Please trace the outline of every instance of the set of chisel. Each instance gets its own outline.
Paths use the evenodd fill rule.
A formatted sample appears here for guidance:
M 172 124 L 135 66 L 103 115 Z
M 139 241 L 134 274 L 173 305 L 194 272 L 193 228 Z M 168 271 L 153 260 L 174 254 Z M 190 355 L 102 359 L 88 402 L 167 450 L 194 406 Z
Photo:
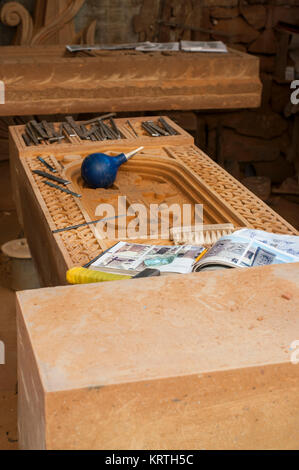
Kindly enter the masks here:
M 60 123 L 58 131 L 56 130 L 53 123 L 45 120 L 38 122 L 36 120 L 32 120 L 27 123 L 25 127 L 25 132 L 22 136 L 26 146 L 35 146 L 48 144 L 59 143 L 68 137 L 76 137 L 83 141 L 99 141 L 124 139 L 125 137 L 119 129 L 114 119 L 116 113 L 111 113 L 94 118 L 87 121 L 76 122 L 72 116 L 67 116 L 64 122 Z
M 71 116 L 66 116 L 65 121 L 60 123 L 59 128 L 55 129 L 54 124 L 45 120 L 38 122 L 34 119 L 28 122 L 25 127 L 25 132 L 22 136 L 26 146 L 30 146 L 47 145 L 55 143 L 60 143 L 66 139 L 75 137 L 81 141 L 95 141 L 118 140 L 126 138 L 118 127 L 114 119 L 116 113 L 110 113 L 96 117 L 86 121 L 77 121 Z M 162 116 L 155 122 L 151 120 L 141 122 L 142 128 L 152 137 L 171 136 L 179 134 Z M 127 125 L 133 133 L 135 137 L 139 136 L 129 120 L 126 121 Z
M 115 113 L 110 113 L 103 116 L 94 118 L 87 121 L 79 122 L 75 122 L 72 116 L 66 116 L 66 124 L 64 124 L 65 129 L 67 133 L 70 137 L 78 136 L 82 140 L 100 141 L 125 139 L 124 136 L 117 126 L 115 121 L 113 118 L 115 117 Z M 85 127 L 90 124 L 90 128 Z
M 42 182 L 53 189 L 57 189 L 63 192 L 71 195 L 78 198 L 82 197 L 81 195 L 72 191 L 66 187 L 68 185 L 72 183 L 52 173 L 57 173 L 57 170 L 53 167 L 41 157 L 37 157 L 38 161 L 43 164 L 47 170 L 51 171 L 51 174 L 45 171 L 39 170 L 32 170 L 33 173 L 43 178 Z
M 25 126 L 25 132 L 22 137 L 26 145 L 29 146 L 36 145 L 34 146 L 49 144 L 58 143 L 66 138 L 63 134 L 63 127 L 61 123 L 59 130 L 55 130 L 53 122 L 48 122 L 44 120 L 38 123 L 36 120 L 30 120 Z
M 156 124 L 154 121 L 143 121 L 142 124 L 143 129 L 152 137 L 157 137 L 166 136 L 177 135 L 177 131 L 171 126 L 169 125 L 163 117 L 161 117 Z

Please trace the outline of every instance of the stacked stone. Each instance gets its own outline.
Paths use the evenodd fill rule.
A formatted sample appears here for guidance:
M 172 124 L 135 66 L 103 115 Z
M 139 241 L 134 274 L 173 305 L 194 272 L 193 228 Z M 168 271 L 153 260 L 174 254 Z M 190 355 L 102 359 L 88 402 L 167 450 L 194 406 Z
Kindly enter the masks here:
M 184 112 L 172 113 L 171 117 L 178 120 L 180 125 L 190 131 L 196 136 L 198 145 L 240 180 L 250 171 L 260 176 L 268 176 L 273 184 L 279 184 L 289 177 L 294 177 L 299 168 L 299 156 L 292 147 L 294 139 L 292 135 L 294 123 L 294 116 L 285 116 L 285 109 L 291 97 L 290 81 L 278 79 L 276 72 L 276 63 L 278 51 L 278 41 L 276 29 L 278 22 L 299 25 L 299 0 L 211 0 L 176 2 L 166 0 L 162 12 L 162 21 L 158 30 L 154 28 L 154 18 L 135 17 L 134 22 L 135 30 L 143 40 L 222 40 L 230 47 L 259 57 L 263 93 L 261 107 L 257 110 L 245 110 L 228 113 Z M 169 23 L 180 25 L 188 25 L 186 29 L 169 27 Z M 144 0 L 143 7 L 146 11 L 147 0 Z

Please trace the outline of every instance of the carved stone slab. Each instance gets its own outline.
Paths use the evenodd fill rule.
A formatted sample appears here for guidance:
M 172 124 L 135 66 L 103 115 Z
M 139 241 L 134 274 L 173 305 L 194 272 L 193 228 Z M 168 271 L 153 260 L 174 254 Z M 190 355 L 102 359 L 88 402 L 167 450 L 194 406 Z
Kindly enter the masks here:
M 196 54 L 180 52 L 168 53 L 144 53 L 132 51 L 102 51 L 94 57 L 70 57 L 65 55 L 65 48 L 58 46 L 28 46 L 12 47 L 0 47 L 0 79 L 5 83 L 6 91 L 5 104 L 0 107 L 1 115 L 55 114 L 89 112 L 166 110 L 251 108 L 260 106 L 262 86 L 259 77 L 259 59 L 235 50 L 229 50 L 229 54 Z
M 297 230 L 287 222 L 213 161 L 193 144 L 193 138 L 165 117 L 177 131 L 179 135 L 159 138 L 145 137 L 141 132 L 141 122 L 144 118 L 135 118 L 131 120 L 140 137 L 127 134 L 128 138 L 121 141 L 80 143 L 33 147 L 26 147 L 22 139 L 24 126 L 10 127 L 10 154 L 15 195 L 20 219 L 23 223 L 26 235 L 44 285 L 55 285 L 64 284 L 67 269 L 76 265 L 83 266 L 103 250 L 114 244 L 113 240 L 106 241 L 99 238 L 93 225 L 53 235 L 53 230 L 75 225 L 97 219 L 94 208 L 101 203 L 114 203 L 118 196 L 127 196 L 130 203 L 142 203 L 146 205 L 164 201 L 169 205 L 173 203 L 184 204 L 204 204 L 204 223 L 231 223 L 236 227 L 251 227 L 277 233 L 297 234 Z M 108 190 L 91 190 L 85 187 L 80 177 L 80 162 L 69 165 L 67 157 L 71 155 L 85 156 L 96 151 L 103 151 L 115 155 L 126 149 L 134 149 L 144 145 L 144 150 L 137 156 L 122 167 L 116 180 L 116 188 Z M 83 196 L 80 200 L 62 192 L 51 188 L 42 183 L 42 178 L 31 171 L 37 169 L 46 170 L 37 159 L 38 155 L 57 168 L 63 176 L 72 181 L 71 188 Z M 115 121 L 124 134 L 126 119 Z

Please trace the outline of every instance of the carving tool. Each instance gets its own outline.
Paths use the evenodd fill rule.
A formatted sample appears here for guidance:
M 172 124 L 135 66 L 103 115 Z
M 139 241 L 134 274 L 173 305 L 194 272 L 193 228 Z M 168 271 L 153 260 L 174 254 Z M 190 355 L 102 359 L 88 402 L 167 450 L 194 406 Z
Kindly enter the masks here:
M 107 125 L 103 122 L 99 123 L 106 134 L 108 138 L 108 139 L 113 140 L 118 139 L 118 137 L 116 133 Z
M 99 126 L 100 126 L 104 134 L 108 140 L 113 140 L 117 139 L 116 135 L 114 135 L 114 132 L 103 122 L 99 122 Z
M 102 135 L 100 132 L 99 128 L 95 125 L 97 124 L 93 124 L 89 132 L 91 133 L 91 136 L 94 135 L 97 141 L 101 141 L 103 140 Z
M 126 162 L 145 147 L 141 147 L 127 154 L 122 153 L 118 156 L 112 157 L 103 153 L 95 153 L 90 155 L 85 158 L 82 164 L 81 171 L 82 177 L 86 184 L 92 188 L 109 188 L 114 182 L 116 178 L 118 169 L 122 164 Z
M 37 132 L 42 140 L 44 140 L 48 139 L 48 135 L 47 134 L 40 124 L 38 124 L 35 120 L 31 120 L 29 123 L 33 129 Z
M 63 123 L 63 125 L 64 129 L 69 137 L 78 137 L 75 131 L 69 124 L 69 123 L 64 122 L 66 123 Z
M 122 217 L 126 217 L 126 215 L 120 215 L 118 216 L 117 216 L 101 219 L 76 225 L 63 228 L 52 231 L 53 234 L 59 233 L 76 229 L 87 226 L 92 225 L 94 225 L 100 222 L 108 221 L 110 220 L 114 220 Z
M 136 137 L 138 137 L 138 135 L 134 128 L 129 120 L 127 120 L 127 123 L 130 128 Z
M 86 127 L 82 124 L 81 123 L 80 127 L 82 134 L 83 141 L 84 140 L 90 140 L 90 136 Z
M 161 275 L 161 272 L 157 269 L 145 268 L 147 269 L 145 269 L 137 274 L 138 275 L 133 276 L 132 280 L 133 279 L 143 278 L 152 277 L 156 277 Z
M 65 139 L 65 136 L 55 136 L 57 137 L 53 137 L 48 140 L 50 143 L 54 143 L 62 140 Z
M 97 125 L 97 131 L 100 136 L 101 136 L 101 140 L 104 141 L 102 140 L 107 140 L 107 137 L 102 128 L 100 124 L 100 121 Z
M 146 131 L 147 133 L 151 135 L 151 137 L 160 137 L 160 134 L 155 131 L 149 126 L 148 125 L 146 122 L 142 122 L 142 126 Z
M 22 134 L 22 137 L 26 145 L 26 146 L 30 146 L 32 145 L 32 141 L 31 140 L 27 134 Z
M 94 133 L 95 135 L 95 133 L 97 129 L 95 125 L 92 125 L 89 130 L 86 129 L 87 134 L 85 134 L 89 137 L 91 137 Z
M 86 125 L 95 123 L 99 121 L 105 120 L 111 117 L 113 117 L 112 118 L 116 116 L 116 113 L 110 113 L 97 117 L 91 119 L 86 121 L 82 121 L 79 123 Z
M 40 170 L 33 170 L 33 174 L 34 173 L 40 176 L 51 180 L 64 185 L 67 185 L 71 183 L 70 181 L 66 180 L 63 179 L 48 173 L 44 172 Z
M 53 138 L 58 136 L 58 135 L 55 130 L 54 125 L 52 122 L 48 122 L 48 127 L 50 131 L 51 135 L 50 138 Z
M 38 156 L 37 159 L 49 170 L 54 173 L 57 173 L 57 170 L 44 160 L 42 157 Z
M 167 131 L 163 130 L 160 126 L 156 125 L 153 121 L 147 121 L 147 124 L 154 130 L 159 133 L 163 136 L 167 136 L 170 134 Z
M 63 136 L 63 129 L 64 131 L 63 123 L 60 123 L 59 127 L 59 131 L 58 132 L 59 136 Z
M 168 124 L 163 117 L 160 117 L 158 121 L 160 122 L 160 123 L 164 128 L 170 135 L 177 135 L 177 133 L 175 129 L 173 129 L 173 127 Z
M 43 120 L 42 123 L 44 129 L 47 135 L 47 137 L 48 139 L 54 137 L 54 130 L 47 121 Z
M 129 279 L 134 279 L 150 277 L 156 276 L 160 276 L 160 271 L 156 269 L 146 269 L 134 276 L 129 275 L 125 275 L 115 274 L 107 272 L 102 272 L 97 270 L 87 269 L 83 267 L 75 267 L 67 271 L 66 279 L 69 284 L 84 284 L 100 282 L 104 282 Z
M 71 191 L 69 189 L 59 186 L 48 181 L 43 180 L 42 182 L 55 189 L 57 189 L 70 195 L 80 198 L 82 197 L 81 195 Z
M 113 118 L 110 118 L 110 122 L 113 129 L 116 134 L 118 139 L 122 139 L 124 137 L 118 128 Z
M 65 118 L 67 122 L 75 131 L 78 136 L 82 139 L 84 139 L 84 136 L 80 127 L 74 120 L 72 116 L 66 116 L 66 118 Z
M 32 121 L 28 122 L 27 125 L 28 131 L 29 129 L 31 133 L 34 138 L 37 139 L 38 143 L 39 144 L 41 140 L 43 140 L 42 138 L 35 128 L 32 124 Z
M 25 131 L 26 133 L 32 141 L 34 144 L 35 145 L 39 145 L 39 141 L 35 135 L 32 131 L 31 127 L 30 126 L 28 122 L 25 127 Z
M 95 125 L 93 125 L 94 131 L 94 135 L 96 136 L 97 140 L 101 141 L 105 139 L 103 138 L 99 128 Z

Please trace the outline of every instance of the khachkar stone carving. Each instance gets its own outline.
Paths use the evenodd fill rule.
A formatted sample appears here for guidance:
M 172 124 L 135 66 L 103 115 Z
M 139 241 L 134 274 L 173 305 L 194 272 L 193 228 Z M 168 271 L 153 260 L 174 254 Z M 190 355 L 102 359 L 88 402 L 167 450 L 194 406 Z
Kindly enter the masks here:
M 33 18 L 25 7 L 17 2 L 10 2 L 5 4 L 1 11 L 1 20 L 6 26 L 17 27 L 17 31 L 13 41 L 14 45 L 64 44 L 73 43 L 94 44 L 95 40 L 96 19 L 83 30 L 76 34 L 75 30 L 73 20 L 85 2 L 85 0 L 36 0 L 35 13 Z

